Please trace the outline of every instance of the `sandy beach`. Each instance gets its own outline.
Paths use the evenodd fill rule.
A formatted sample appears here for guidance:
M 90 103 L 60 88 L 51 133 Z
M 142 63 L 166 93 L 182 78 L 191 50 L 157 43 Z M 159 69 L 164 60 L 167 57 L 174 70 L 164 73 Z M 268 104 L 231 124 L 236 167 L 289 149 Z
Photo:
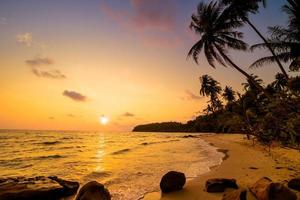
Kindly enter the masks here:
M 223 193 L 215 194 L 207 193 L 205 190 L 205 181 L 210 178 L 233 178 L 237 180 L 238 185 L 242 188 L 247 188 L 259 179 L 263 177 L 269 177 L 275 182 L 285 183 L 290 179 L 299 175 L 300 169 L 300 152 L 297 150 L 278 147 L 272 147 L 270 152 L 268 152 L 268 148 L 265 148 L 258 144 L 253 145 L 252 141 L 246 140 L 243 135 L 235 134 L 221 134 L 217 135 L 206 135 L 199 137 L 202 139 L 219 148 L 219 150 L 226 153 L 226 155 L 222 164 L 211 169 L 211 171 L 187 182 L 183 190 L 163 195 L 159 192 L 155 192 L 145 195 L 144 200 L 151 200 L 210 200 L 221 199 Z M 251 200 L 255 199 L 250 192 L 247 192 L 247 199 Z M 300 195 L 298 192 L 298 199 L 300 199 Z

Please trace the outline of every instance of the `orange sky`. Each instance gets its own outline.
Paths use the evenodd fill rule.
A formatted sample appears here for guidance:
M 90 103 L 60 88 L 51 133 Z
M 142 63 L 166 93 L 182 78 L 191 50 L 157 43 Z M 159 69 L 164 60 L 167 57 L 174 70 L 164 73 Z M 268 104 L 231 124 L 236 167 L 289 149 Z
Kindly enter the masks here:
M 222 86 L 231 85 L 237 90 L 242 90 L 240 85 L 244 78 L 232 69 L 220 67 L 216 70 L 209 67 L 203 56 L 198 67 L 192 60 L 186 60 L 186 55 L 190 47 L 197 39 L 188 29 L 189 18 L 198 2 L 193 0 L 187 3 L 176 0 L 167 0 L 164 6 L 157 0 L 150 5 L 143 0 L 127 1 L 117 1 L 93 0 L 88 2 L 83 0 L 69 1 L 49 1 L 25 0 L 21 2 L 14 0 L 5 0 L 0 2 L 0 30 L 1 54 L 0 65 L 1 69 L 0 78 L 0 128 L 9 129 L 37 129 L 102 130 L 111 131 L 130 130 L 136 125 L 142 123 L 165 121 L 186 121 L 192 118 L 206 106 L 206 99 L 199 96 L 199 76 L 208 73 L 221 82 Z M 232 57 L 237 63 L 245 68 L 262 53 L 251 54 L 247 53 L 233 53 Z M 265 25 L 279 22 L 269 17 L 271 12 L 279 11 L 280 5 L 273 5 L 260 16 L 259 25 L 264 31 Z M 278 70 L 266 67 L 265 69 L 248 71 L 259 75 L 268 83 Z M 110 120 L 109 125 L 103 126 L 98 122 L 101 115 L 107 116 Z M 257 41 L 257 37 L 247 29 L 247 41 L 253 42 Z M 168 8 L 166 13 L 166 4 Z

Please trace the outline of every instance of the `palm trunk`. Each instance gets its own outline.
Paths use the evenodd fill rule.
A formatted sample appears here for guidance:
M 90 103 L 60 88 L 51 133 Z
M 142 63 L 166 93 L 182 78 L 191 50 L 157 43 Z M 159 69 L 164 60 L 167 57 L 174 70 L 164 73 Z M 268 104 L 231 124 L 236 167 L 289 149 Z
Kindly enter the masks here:
M 265 89 L 259 84 L 255 81 L 253 77 L 239 67 L 225 54 L 221 51 L 220 51 L 218 47 L 217 48 L 219 52 L 226 61 L 230 63 L 230 65 L 236 69 L 238 71 L 244 75 L 258 90 L 265 94 L 268 99 L 271 99 L 272 98 L 266 90 L 265 92 Z
M 246 18 L 245 20 L 249 25 L 259 36 L 264 42 L 273 56 L 274 56 L 275 60 L 277 63 L 282 72 L 287 79 L 288 81 L 289 77 L 283 66 L 279 60 L 277 56 L 267 40 L 259 31 L 251 22 L 250 20 Z

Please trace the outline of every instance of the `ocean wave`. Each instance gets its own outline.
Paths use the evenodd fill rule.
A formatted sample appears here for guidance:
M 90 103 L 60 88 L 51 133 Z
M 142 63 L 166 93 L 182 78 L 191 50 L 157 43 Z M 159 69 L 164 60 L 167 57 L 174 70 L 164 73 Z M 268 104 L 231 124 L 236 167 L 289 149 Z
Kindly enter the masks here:
M 112 173 L 107 171 L 100 171 L 102 172 L 96 171 L 94 171 L 84 176 L 83 178 L 88 180 L 102 178 L 111 176 Z
M 117 155 L 125 153 L 130 151 L 132 149 L 126 148 L 125 149 L 119 150 L 112 153 L 110 154 L 113 155 Z
M 181 141 L 177 139 L 173 139 L 173 140 L 162 141 L 154 142 L 144 142 L 139 144 L 144 146 L 148 145 L 157 144 L 166 143 L 178 141 Z
M 52 159 L 57 159 L 65 157 L 58 154 L 54 154 L 56 155 L 42 156 L 41 156 L 34 158 L 37 160 Z
M 43 142 L 39 144 L 48 145 L 55 145 L 63 142 L 59 141 L 45 141 L 47 142 Z

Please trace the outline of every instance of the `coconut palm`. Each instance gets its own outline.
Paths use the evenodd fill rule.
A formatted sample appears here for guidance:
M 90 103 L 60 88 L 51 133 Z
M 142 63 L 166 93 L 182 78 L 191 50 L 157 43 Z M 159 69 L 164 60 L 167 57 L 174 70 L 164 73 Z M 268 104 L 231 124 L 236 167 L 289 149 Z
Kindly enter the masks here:
M 201 85 L 200 92 L 201 95 L 210 97 L 218 95 L 221 91 L 222 90 L 218 82 L 211 77 L 212 76 L 206 75 L 204 75 L 199 78 L 200 80 Z
M 278 91 L 283 91 L 286 86 L 287 86 L 288 82 L 288 81 L 284 75 L 280 73 L 278 73 L 277 75 L 276 73 L 275 80 L 275 81 L 271 83 L 273 84 L 271 84 L 274 89 Z
M 219 99 L 218 95 L 221 93 L 222 89 L 219 82 L 213 79 L 211 76 L 207 75 L 204 75 L 200 77 L 200 81 L 201 85 L 200 92 L 201 95 L 210 97 L 210 101 L 209 102 L 211 103 L 210 110 L 212 110 L 213 113 L 218 110 L 219 110 L 223 107 L 222 103 Z
M 260 85 L 263 84 L 263 80 L 261 79 L 256 75 L 251 74 L 253 82 L 251 81 L 247 80 L 247 82 L 243 83 L 242 84 L 244 88 L 245 91 L 256 91 L 257 89 L 255 85 L 253 83 L 254 80 L 254 83 L 255 82 Z
M 227 49 L 240 50 L 247 50 L 247 44 L 241 40 L 244 35 L 240 32 L 233 29 L 242 25 L 241 24 L 240 21 L 230 19 L 230 10 L 220 3 L 215 2 L 211 2 L 208 4 L 201 2 L 198 6 L 197 13 L 192 15 L 192 21 L 190 27 L 194 32 L 200 36 L 200 40 L 191 48 L 188 54 L 188 57 L 193 57 L 196 63 L 198 63 L 199 55 L 203 50 L 209 65 L 215 68 L 215 60 L 219 63 L 224 66 L 228 65 L 234 68 L 242 74 L 257 87 L 260 91 L 264 92 L 264 88 L 254 81 L 252 76 L 247 73 L 232 61 L 227 52 Z
M 230 103 L 230 102 L 234 102 L 235 100 L 235 93 L 231 87 L 227 86 L 226 86 L 224 90 L 222 95 L 226 101 Z
M 227 8 L 231 10 L 231 17 L 236 20 L 240 20 L 248 24 L 257 34 L 263 41 L 265 45 L 269 50 L 271 53 L 273 57 L 275 62 L 277 63 L 279 67 L 282 72 L 286 77 L 288 80 L 288 75 L 280 61 L 280 59 L 276 56 L 275 52 L 269 42 L 260 32 L 256 27 L 250 20 L 249 18 L 249 14 L 257 14 L 261 3 L 265 8 L 266 4 L 266 0 L 222 0 L 220 1 L 229 7 Z
M 258 60 L 251 65 L 254 66 L 260 66 L 264 64 L 274 62 L 278 59 L 284 62 L 291 62 L 289 67 L 291 71 L 298 71 L 300 68 L 300 0 L 288 0 L 288 4 L 283 7 L 283 11 L 287 13 L 289 18 L 288 27 L 274 26 L 276 27 L 270 27 L 269 30 L 271 33 L 271 39 L 269 39 L 269 44 L 272 48 L 276 52 L 277 56 L 272 56 L 264 57 Z M 251 49 L 262 48 L 267 48 L 266 44 L 256 44 L 251 47 Z

